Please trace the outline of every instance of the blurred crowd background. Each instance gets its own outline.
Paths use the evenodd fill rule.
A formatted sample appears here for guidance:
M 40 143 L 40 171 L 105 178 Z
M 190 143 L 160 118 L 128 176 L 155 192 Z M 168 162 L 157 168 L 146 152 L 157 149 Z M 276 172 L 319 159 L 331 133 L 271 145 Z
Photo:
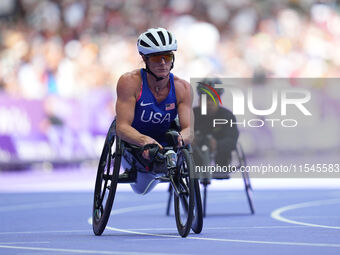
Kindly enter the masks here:
M 340 1 L 290 0 L 262 0 L 258 1 L 244 0 L 106 0 L 0 0 L 0 136 L 3 140 L 0 149 L 0 160 L 7 161 L 14 157 L 27 159 L 44 158 L 72 158 L 97 156 L 100 151 L 105 133 L 114 115 L 115 87 L 120 74 L 144 66 L 136 48 L 136 40 L 139 34 L 150 27 L 164 27 L 173 32 L 177 39 L 179 49 L 176 54 L 174 73 L 189 81 L 191 77 L 215 76 L 249 78 L 255 77 L 308 78 L 336 78 L 340 76 Z M 313 86 L 322 97 L 320 105 L 324 105 L 325 100 L 331 104 L 321 115 L 331 116 L 332 130 L 339 127 L 340 92 L 336 84 L 318 83 Z M 340 147 L 340 137 L 334 133 L 333 141 L 327 148 Z M 30 108 L 35 116 L 38 111 L 37 123 L 30 123 Z M 33 125 L 39 133 L 32 135 Z

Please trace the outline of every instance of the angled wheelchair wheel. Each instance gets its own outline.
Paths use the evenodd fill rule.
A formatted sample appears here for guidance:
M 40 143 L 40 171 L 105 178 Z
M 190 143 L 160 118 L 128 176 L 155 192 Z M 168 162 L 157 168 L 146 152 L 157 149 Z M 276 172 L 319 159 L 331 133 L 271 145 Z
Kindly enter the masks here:
M 193 170 L 193 165 L 192 160 L 189 153 L 187 149 L 182 149 L 179 155 L 178 160 L 177 169 L 178 171 L 176 179 L 177 193 L 174 189 L 174 206 L 176 222 L 177 228 L 179 233 L 182 237 L 186 237 L 189 233 L 191 228 L 194 216 L 195 196 L 195 188 L 194 179 L 189 175 Z
M 92 218 L 93 232 L 94 230 L 95 235 L 101 235 L 106 227 L 111 211 L 115 196 L 117 186 L 120 167 L 121 159 L 121 144 L 120 139 L 116 137 L 115 130 L 115 120 L 111 125 L 107 135 L 100 159 L 97 174 L 94 193 L 93 215 Z
M 245 186 L 245 190 L 248 202 L 249 207 L 251 212 L 251 214 L 255 214 L 255 210 L 253 200 L 253 191 L 250 182 L 249 174 L 246 172 L 244 172 L 242 173 Z
M 243 182 L 244 180 L 245 190 L 249 207 L 251 214 L 255 214 L 255 210 L 253 200 L 253 192 L 252 187 L 250 181 L 249 173 L 247 172 L 242 172 Z M 241 165 L 246 166 L 247 164 L 245 157 L 244 151 L 240 145 L 238 145 L 237 152 L 239 154 L 240 162 Z

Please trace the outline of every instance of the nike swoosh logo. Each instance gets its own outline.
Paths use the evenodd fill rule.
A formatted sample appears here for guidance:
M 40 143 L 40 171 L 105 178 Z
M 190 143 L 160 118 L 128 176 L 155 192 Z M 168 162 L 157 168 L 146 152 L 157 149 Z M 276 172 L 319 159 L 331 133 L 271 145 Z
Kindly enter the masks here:
M 140 106 L 145 106 L 153 104 L 152 102 L 150 103 L 144 103 L 143 100 L 140 104 Z

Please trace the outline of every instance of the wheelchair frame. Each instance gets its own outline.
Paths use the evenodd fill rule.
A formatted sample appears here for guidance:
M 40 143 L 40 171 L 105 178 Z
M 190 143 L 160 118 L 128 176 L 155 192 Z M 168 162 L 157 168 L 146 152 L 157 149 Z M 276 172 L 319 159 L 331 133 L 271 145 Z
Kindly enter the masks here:
M 175 194 L 174 199 L 174 207 L 178 232 L 182 237 L 186 237 L 189 233 L 191 228 L 197 234 L 201 232 L 203 225 L 203 215 L 199 184 L 197 179 L 192 178 L 193 167 L 192 152 L 190 144 L 176 149 L 173 147 L 167 147 L 164 149 L 172 149 L 177 151 L 177 163 L 176 167 L 168 168 L 166 174 L 154 178 L 161 182 L 170 182 Z M 111 124 L 107 134 L 98 167 L 94 195 L 92 223 L 95 235 L 101 235 L 105 229 L 112 209 L 118 183 L 135 183 L 130 181 L 126 181 L 119 176 L 122 156 L 126 145 L 136 147 L 126 143 L 116 136 L 115 123 L 115 119 Z M 116 141 L 116 147 L 114 152 L 112 151 L 115 139 Z
M 250 180 L 249 173 L 245 171 L 242 171 L 242 176 L 244 183 L 245 191 L 249 207 L 251 214 L 255 214 L 255 210 L 253 200 L 253 191 Z M 207 189 L 209 184 L 210 184 L 208 180 L 212 179 L 216 179 L 220 180 L 229 179 L 229 175 L 228 176 L 228 177 L 217 178 L 217 177 L 208 178 L 204 178 L 200 179 L 203 186 L 203 217 L 207 216 L 206 215 L 207 209 Z M 237 156 L 238 163 L 235 169 L 236 169 L 235 172 L 239 170 L 240 170 L 241 167 L 245 167 L 247 165 L 245 156 L 244 152 L 240 143 L 237 143 L 235 151 Z M 170 215 L 170 207 L 173 190 L 171 186 L 170 185 L 168 190 L 169 194 L 167 206 L 166 211 L 166 215 Z M 234 172 L 232 172 L 228 173 L 230 174 Z

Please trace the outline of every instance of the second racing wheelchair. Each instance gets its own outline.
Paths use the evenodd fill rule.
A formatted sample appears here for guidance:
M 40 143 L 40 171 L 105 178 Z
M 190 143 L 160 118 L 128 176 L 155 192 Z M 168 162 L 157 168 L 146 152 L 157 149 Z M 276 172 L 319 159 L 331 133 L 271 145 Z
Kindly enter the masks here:
M 146 194 L 152 190 L 158 183 L 165 182 L 169 182 L 173 189 L 174 193 L 174 208 L 177 228 L 180 236 L 185 237 L 188 235 L 191 228 L 196 235 L 201 232 L 203 224 L 203 218 L 202 205 L 198 180 L 193 177 L 194 166 L 192 156 L 192 150 L 190 145 L 178 146 L 178 137 L 179 133 L 175 130 L 170 130 L 166 133 L 170 146 L 164 147 L 161 151 L 158 146 L 154 144 L 150 144 L 143 147 L 132 145 L 120 139 L 116 134 L 116 123 L 114 119 L 107 134 L 105 142 L 100 159 L 97 174 L 95 186 L 92 219 L 93 230 L 96 235 L 101 235 L 106 227 L 113 206 L 118 184 L 127 183 L 131 184 L 132 189 L 138 193 Z M 149 149 L 149 153 L 153 163 L 149 166 L 145 167 L 142 171 L 135 169 L 144 164 L 143 159 L 137 155 L 146 149 Z M 127 170 L 132 171 L 134 175 L 131 179 L 131 171 L 127 179 L 125 172 L 121 174 L 120 173 L 125 170 L 122 163 L 128 157 L 125 155 L 131 155 L 129 163 L 132 168 Z M 156 169 L 155 165 L 158 165 L 157 171 Z

